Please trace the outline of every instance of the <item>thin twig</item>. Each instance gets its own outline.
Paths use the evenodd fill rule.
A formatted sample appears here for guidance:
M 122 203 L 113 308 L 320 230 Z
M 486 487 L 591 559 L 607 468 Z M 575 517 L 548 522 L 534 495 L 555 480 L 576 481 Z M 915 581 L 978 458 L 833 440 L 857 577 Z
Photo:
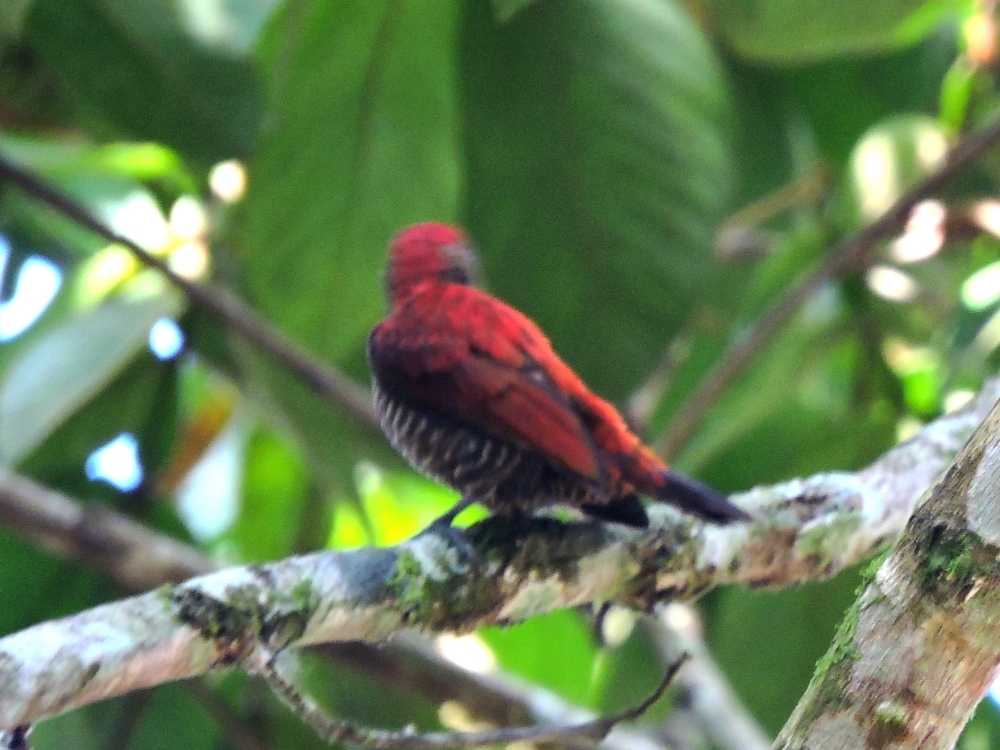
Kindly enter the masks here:
M 331 717 L 310 698 L 301 694 L 288 678 L 280 673 L 274 657 L 261 647 L 258 656 L 262 663 L 255 669 L 265 680 L 277 696 L 305 723 L 312 727 L 319 736 L 331 744 L 352 744 L 372 750 L 445 750 L 510 744 L 517 742 L 556 742 L 586 738 L 602 741 L 616 725 L 639 718 L 661 698 L 688 656 L 685 652 L 667 668 L 664 678 L 654 691 L 638 706 L 608 717 L 568 726 L 547 727 L 543 726 L 499 729 L 476 732 L 434 732 L 419 734 L 409 729 L 394 731 L 372 729 Z
M 359 423 L 378 428 L 368 391 L 328 363 L 323 363 L 288 340 L 280 330 L 259 316 L 239 298 L 223 288 L 195 283 L 181 276 L 171 269 L 166 261 L 153 255 L 95 218 L 84 208 L 70 198 L 4 157 L 0 155 L 0 182 L 6 181 L 75 222 L 110 242 L 125 246 L 141 263 L 157 270 L 186 295 L 193 305 L 224 324 L 289 370 L 312 391 L 342 408 Z
M 880 242 L 903 227 L 913 207 L 952 181 L 976 159 L 1000 140 L 1000 118 L 988 127 L 963 137 L 949 152 L 945 162 L 901 197 L 881 216 L 856 234 L 839 242 L 816 269 L 799 280 L 770 308 L 744 336 L 732 344 L 713 369 L 675 414 L 668 428 L 654 445 L 658 453 L 667 458 L 674 456 L 687 442 L 706 413 L 748 367 L 759 352 L 766 347 L 821 286 L 869 263 L 872 249 Z
M 690 661 L 678 675 L 676 682 L 678 687 L 686 697 L 683 703 L 687 712 L 697 721 L 700 736 L 708 738 L 712 745 L 724 750 L 769 750 L 772 743 L 739 698 L 722 671 L 715 662 L 701 634 L 701 625 L 698 613 L 690 604 L 675 602 L 662 607 L 656 616 L 647 616 L 644 623 L 665 663 L 672 662 L 678 652 L 690 654 Z
M 640 430 L 640 434 L 645 433 L 655 410 L 679 370 L 689 360 L 692 350 L 691 331 L 681 331 L 667 347 L 661 359 L 646 380 L 627 400 L 624 414 L 630 425 Z
M 830 182 L 829 171 L 826 164 L 818 163 L 792 181 L 734 212 L 721 223 L 716 233 L 716 255 L 723 260 L 735 260 L 745 255 L 748 248 L 757 244 L 753 239 L 761 234 L 760 225 L 799 205 L 819 202 L 825 193 Z

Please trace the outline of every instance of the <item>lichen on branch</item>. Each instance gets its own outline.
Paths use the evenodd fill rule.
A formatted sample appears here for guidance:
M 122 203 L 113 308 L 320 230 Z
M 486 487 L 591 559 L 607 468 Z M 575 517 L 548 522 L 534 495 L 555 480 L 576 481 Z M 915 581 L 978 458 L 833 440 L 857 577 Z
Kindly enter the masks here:
M 665 601 L 691 599 L 718 585 L 781 586 L 825 578 L 868 557 L 891 541 L 903 526 L 917 498 L 947 464 L 997 400 L 1000 381 L 992 381 L 966 410 L 945 416 L 859 473 L 835 472 L 756 489 L 731 498 L 754 515 L 754 522 L 723 527 L 704 525 L 666 506 L 651 506 L 649 530 L 592 522 L 563 523 L 543 517 L 514 521 L 493 516 L 464 532 L 472 555 L 431 532 L 392 548 L 320 553 L 209 574 L 172 587 L 97 608 L 0 639 L 0 728 L 14 727 L 114 695 L 200 674 L 242 658 L 257 642 L 274 649 L 348 640 L 379 642 L 409 627 L 432 631 L 467 631 L 483 625 L 519 621 L 551 610 L 605 601 L 645 610 Z M 964 563 L 944 568 L 944 574 L 964 575 Z
M 1000 612 L 1000 405 L 988 417 L 913 514 L 893 549 L 868 575 L 806 693 L 775 745 L 779 748 L 941 748 L 951 748 L 1000 669 L 1000 633 L 994 625 Z

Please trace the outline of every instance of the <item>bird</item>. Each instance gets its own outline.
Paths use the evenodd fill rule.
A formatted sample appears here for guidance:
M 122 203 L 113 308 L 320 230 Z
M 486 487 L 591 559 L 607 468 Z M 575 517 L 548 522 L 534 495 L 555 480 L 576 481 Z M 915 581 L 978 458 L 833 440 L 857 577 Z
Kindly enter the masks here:
M 404 228 L 390 242 L 384 283 L 390 311 L 368 336 L 367 356 L 373 376 L 373 402 L 380 425 L 392 446 L 418 471 L 457 490 L 463 499 L 433 524 L 450 527 L 457 514 L 475 502 L 498 514 L 526 516 L 548 506 L 570 506 L 595 519 L 643 528 L 650 522 L 640 494 L 672 505 L 703 520 L 719 524 L 750 520 L 750 516 L 714 489 L 671 469 L 635 435 L 614 405 L 596 395 L 556 353 L 542 330 L 523 313 L 477 287 L 478 260 L 463 231 L 446 223 L 426 222 Z

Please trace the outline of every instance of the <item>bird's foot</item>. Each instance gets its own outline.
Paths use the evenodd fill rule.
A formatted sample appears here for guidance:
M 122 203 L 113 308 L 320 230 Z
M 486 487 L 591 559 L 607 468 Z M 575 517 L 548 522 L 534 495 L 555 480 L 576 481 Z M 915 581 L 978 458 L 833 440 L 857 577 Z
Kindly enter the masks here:
M 427 530 L 436 527 L 441 527 L 452 528 L 452 524 L 458 516 L 475 502 L 474 498 L 465 495 L 461 500 L 445 513 L 434 520 L 427 528 Z
M 457 549 L 464 558 L 471 559 L 476 556 L 463 529 L 454 527 L 452 523 L 458 515 L 476 501 L 470 497 L 463 497 L 461 501 L 444 514 L 438 517 L 423 530 L 415 536 L 419 537 L 429 534 L 434 534 L 446 540 L 450 546 Z

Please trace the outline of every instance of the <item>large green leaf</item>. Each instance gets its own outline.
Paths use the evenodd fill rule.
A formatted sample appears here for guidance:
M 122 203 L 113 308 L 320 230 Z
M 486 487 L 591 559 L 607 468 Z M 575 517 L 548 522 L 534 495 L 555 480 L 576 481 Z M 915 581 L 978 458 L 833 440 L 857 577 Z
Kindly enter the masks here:
M 366 334 L 384 310 L 379 280 L 387 240 L 405 224 L 424 220 L 449 218 L 454 215 L 458 183 L 452 49 L 454 11 L 450 2 L 406 3 L 390 0 L 311 1 L 277 19 L 262 39 L 264 67 L 269 91 L 268 125 L 249 168 L 249 187 L 238 228 L 247 288 L 259 309 L 293 337 L 327 359 L 360 363 Z
M 403 3 L 395 0 L 332 2 L 306 2 L 275 20 L 262 39 L 262 59 L 269 91 L 268 127 L 249 166 L 249 189 L 236 226 L 247 293 L 262 313 L 318 355 L 364 378 L 364 345 L 368 332 L 385 310 L 379 281 L 387 240 L 404 224 L 429 219 L 447 219 L 454 215 L 458 188 L 453 59 L 454 9 L 450 3 Z M 251 366 L 263 399 L 277 408 L 302 441 L 321 486 L 336 495 L 352 491 L 353 458 L 350 446 L 358 435 L 339 414 L 268 363 L 255 359 Z
M 165 142 L 197 160 L 209 162 L 247 154 L 256 128 L 259 109 L 258 83 L 254 71 L 246 61 L 205 48 L 187 34 L 178 15 L 177 5 L 169 0 L 36 0 L 27 19 L 26 39 L 60 75 L 82 103 L 101 113 L 105 118 L 132 136 Z
M 848 53 L 875 53 L 918 41 L 947 15 L 956 13 L 961 4 L 955 0 L 841 0 L 833 3 L 822 0 L 710 0 L 709 5 L 720 33 L 739 55 L 756 60 L 773 63 L 793 63 L 821 59 Z
M 106 386 L 145 345 L 152 325 L 158 318 L 177 313 L 179 302 L 175 295 L 165 295 L 138 302 L 110 302 L 52 328 L 45 337 L 24 350 L 2 375 L 0 382 L 0 459 L 7 463 L 16 464 L 29 454 L 50 434 Z
M 464 218 L 486 256 L 487 275 L 498 293 L 535 318 L 551 336 L 557 348 L 599 391 L 619 397 L 648 370 L 672 334 L 676 333 L 710 270 L 709 254 L 712 232 L 726 203 L 730 183 L 729 98 L 717 62 L 703 36 L 679 3 L 654 0 L 549 0 L 526 7 L 505 25 L 496 21 L 488 0 L 469 0 L 462 28 L 461 45 L 467 166 Z

